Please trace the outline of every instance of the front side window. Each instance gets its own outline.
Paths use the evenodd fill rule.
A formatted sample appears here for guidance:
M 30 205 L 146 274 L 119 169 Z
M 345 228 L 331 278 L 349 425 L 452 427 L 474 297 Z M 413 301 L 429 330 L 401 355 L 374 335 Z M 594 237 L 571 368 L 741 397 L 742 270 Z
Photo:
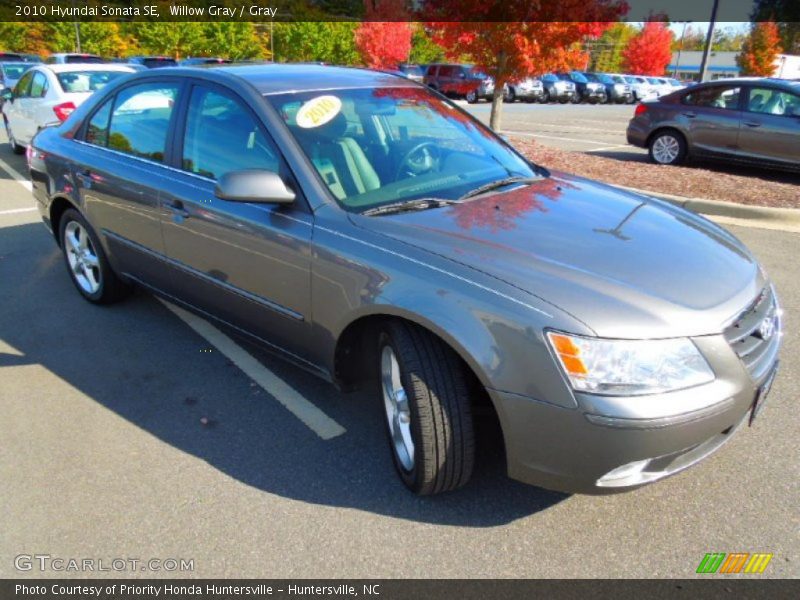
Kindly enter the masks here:
M 690 92 L 684 96 L 682 103 L 699 107 L 735 110 L 739 110 L 739 101 L 741 88 L 737 87 L 723 86 L 712 86 Z
M 784 116 L 800 116 L 800 96 L 787 92 L 772 88 L 751 88 L 746 108 L 748 112 Z
M 329 191 L 345 209 L 359 212 L 380 205 L 422 198 L 456 199 L 479 186 L 509 177 L 538 177 L 534 168 L 473 119 L 425 90 L 412 87 L 351 89 L 267 95 L 267 99 L 281 116 Z
M 189 172 L 215 179 L 230 171 L 250 169 L 263 169 L 278 172 L 280 167 L 279 154 L 249 111 L 238 100 L 226 95 L 198 86 L 193 89 L 189 105 L 183 146 L 182 167 Z
M 178 91 L 178 84 L 157 82 L 135 85 L 124 89 L 118 93 L 111 116 L 108 131 L 108 147 L 115 150 L 155 161 L 163 162 L 165 153 L 168 129 Z

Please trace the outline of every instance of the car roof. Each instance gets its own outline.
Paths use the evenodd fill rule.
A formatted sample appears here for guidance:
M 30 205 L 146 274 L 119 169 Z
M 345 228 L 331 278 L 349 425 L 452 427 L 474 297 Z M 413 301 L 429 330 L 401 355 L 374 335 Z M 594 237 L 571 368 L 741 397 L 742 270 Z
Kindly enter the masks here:
M 78 71 L 112 71 L 135 72 L 131 68 L 121 63 L 68 63 L 66 64 L 54 64 L 38 65 L 34 68 L 43 69 L 47 69 L 55 73 L 71 72 Z
M 206 77 L 227 81 L 235 80 L 246 81 L 262 94 L 271 94 L 332 89 L 351 89 L 381 87 L 416 87 L 420 85 L 402 76 L 369 69 L 301 64 L 241 64 L 233 63 L 190 66 L 182 66 L 169 69 L 169 76 L 176 77 L 202 74 Z

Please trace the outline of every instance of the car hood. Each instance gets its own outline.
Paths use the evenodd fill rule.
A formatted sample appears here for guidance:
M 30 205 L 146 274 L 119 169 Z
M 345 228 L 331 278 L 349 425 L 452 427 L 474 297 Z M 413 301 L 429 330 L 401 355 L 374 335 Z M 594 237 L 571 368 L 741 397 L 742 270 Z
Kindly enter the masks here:
M 535 183 L 445 207 L 373 217 L 353 217 L 356 224 L 436 254 L 503 281 L 565 311 L 602 336 L 628 338 L 715 334 L 744 308 L 766 282 L 753 256 L 735 237 L 705 219 L 661 201 L 565 174 L 554 174 Z

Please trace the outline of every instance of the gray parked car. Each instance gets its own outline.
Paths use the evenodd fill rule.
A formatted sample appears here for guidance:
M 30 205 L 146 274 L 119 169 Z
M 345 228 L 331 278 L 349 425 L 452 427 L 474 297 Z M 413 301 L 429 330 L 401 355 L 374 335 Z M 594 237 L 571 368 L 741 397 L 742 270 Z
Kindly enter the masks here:
M 305 65 L 261 65 L 151 70 L 115 80 L 78 108 L 64 124 L 38 133 L 29 152 L 33 191 L 41 214 L 62 249 L 66 268 L 77 290 L 90 302 L 107 303 L 122 298 L 132 284 L 140 285 L 261 344 L 303 368 L 346 389 L 372 380 L 399 478 L 415 493 L 430 494 L 454 489 L 469 481 L 477 448 L 472 426 L 479 415 L 495 414 L 502 429 L 509 476 L 558 490 L 599 493 L 627 490 L 681 471 L 716 450 L 760 410 L 776 371 L 781 322 L 774 288 L 752 254 L 733 236 L 707 220 L 663 202 L 536 166 L 458 106 L 406 79 L 369 70 Z
M 628 142 L 637 146 L 648 148 L 651 160 L 660 164 L 679 164 L 689 157 L 713 158 L 750 164 L 759 164 L 793 170 L 800 169 L 800 83 L 778 79 L 743 78 L 723 80 L 697 85 L 673 93 L 654 101 L 638 105 L 626 131 Z

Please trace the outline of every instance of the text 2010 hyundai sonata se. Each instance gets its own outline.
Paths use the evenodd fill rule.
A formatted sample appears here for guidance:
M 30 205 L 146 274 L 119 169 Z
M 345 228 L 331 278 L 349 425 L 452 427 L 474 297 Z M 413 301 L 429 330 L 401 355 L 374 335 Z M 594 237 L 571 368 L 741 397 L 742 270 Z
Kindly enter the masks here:
M 509 476 L 526 482 L 563 491 L 598 493 L 630 489 L 680 471 L 716 450 L 760 408 L 776 371 L 781 319 L 773 287 L 749 251 L 734 237 L 704 219 L 661 202 L 533 166 L 489 130 L 442 97 L 404 78 L 364 70 L 304 65 L 254 65 L 144 72 L 113 82 L 79 108 L 62 126 L 39 133 L 28 153 L 35 193 L 43 216 L 63 250 L 67 268 L 79 292 L 91 302 L 106 303 L 120 298 L 135 283 L 256 339 L 297 364 L 346 388 L 372 378 L 385 411 L 391 451 L 402 481 L 415 493 L 430 494 L 457 488 L 469 480 L 474 459 L 473 408 L 489 400 L 502 426 Z

